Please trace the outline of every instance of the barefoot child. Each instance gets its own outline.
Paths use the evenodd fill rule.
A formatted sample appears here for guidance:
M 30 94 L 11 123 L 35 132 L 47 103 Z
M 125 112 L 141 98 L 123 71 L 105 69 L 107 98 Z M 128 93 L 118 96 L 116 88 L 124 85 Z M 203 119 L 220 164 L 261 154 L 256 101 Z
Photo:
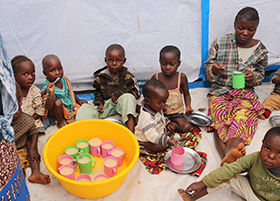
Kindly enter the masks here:
M 150 79 L 152 80 L 147 81 L 143 87 L 143 92 L 144 100 L 142 101 L 142 105 L 137 125 L 135 128 L 135 135 L 138 140 L 139 145 L 143 146 L 153 152 L 159 152 L 163 151 L 169 147 L 175 145 L 178 141 L 169 137 L 175 130 L 177 125 L 176 123 L 170 121 L 164 116 L 163 111 L 167 99 L 169 95 L 166 87 L 161 81 L 154 79 Z
M 19 109 L 13 116 L 12 126 L 14 129 L 15 139 L 15 143 L 19 154 L 21 165 L 24 170 L 30 166 L 32 172 L 28 179 L 30 182 L 35 183 L 46 184 L 50 183 L 50 179 L 49 175 L 46 175 L 40 172 L 40 164 L 41 158 L 38 152 L 37 145 L 39 132 L 39 128 L 35 126 L 35 121 L 32 117 L 27 114 L 23 113 L 21 109 L 21 101 L 22 97 L 21 94 L 21 90 L 19 84 L 16 84 L 16 94 L 18 102 Z
M 195 200 L 209 193 L 213 190 L 212 188 L 217 187 L 219 184 L 224 185 L 229 185 L 230 189 L 246 200 L 259 200 L 280 201 L 280 195 L 279 187 L 280 177 L 280 127 L 274 127 L 269 130 L 264 137 L 260 152 L 255 152 L 246 156 L 241 157 L 234 162 L 229 164 L 225 164 L 224 166 L 212 171 L 199 182 L 193 183 L 184 190 L 182 189 L 178 189 L 179 194 L 182 196 L 183 200 Z M 243 172 L 247 172 L 247 176 L 236 175 Z M 229 181 L 223 183 L 223 181 L 230 179 Z M 188 194 L 193 191 L 192 195 Z
M 94 92 L 95 97 L 93 103 L 85 104 L 78 110 L 77 115 L 77 120 L 89 119 L 102 119 L 112 115 L 119 114 L 122 116 L 122 122 L 126 123 L 127 127 L 130 131 L 134 132 L 135 127 L 136 107 L 136 101 L 140 96 L 140 90 L 136 78 L 129 72 L 127 68 L 123 66 L 126 60 L 124 48 L 118 44 L 111 44 L 107 49 L 105 55 L 105 60 L 106 66 L 98 70 L 94 73 L 95 79 L 93 82 Z
M 25 56 L 21 55 L 18 56 L 14 57 L 11 61 L 11 62 L 13 69 L 16 82 L 19 84 L 22 92 L 22 103 L 21 108 L 23 112 L 31 116 L 35 119 L 35 124 L 37 128 L 39 128 L 40 133 L 45 133 L 44 125 L 43 124 L 40 117 L 44 116 L 45 112 L 45 107 L 43 104 L 43 102 L 40 89 L 33 84 L 35 80 L 35 67 L 33 63 L 30 59 Z
M 272 83 L 275 84 L 274 90 L 271 93 L 268 97 L 264 100 L 263 105 L 265 109 L 265 111 L 263 115 L 259 118 L 264 119 L 269 118 L 273 110 L 280 110 L 280 69 L 278 69 L 273 76 L 271 80 Z
M 171 121 L 176 123 L 177 127 L 176 131 L 184 133 L 188 132 L 191 128 L 191 124 L 187 120 L 182 114 L 187 113 L 185 114 L 189 114 L 194 111 L 191 107 L 191 98 L 189 93 L 188 84 L 188 80 L 185 74 L 181 72 L 176 72 L 181 63 L 180 58 L 180 51 L 177 47 L 169 45 L 161 49 L 160 54 L 160 62 L 162 73 L 157 73 L 151 77 L 159 80 L 164 83 L 167 88 L 169 92 L 169 96 L 166 102 L 166 112 L 165 110 L 166 115 Z M 185 110 L 183 109 L 185 105 Z
M 46 108 L 46 116 L 56 119 L 58 128 L 60 128 L 66 125 L 65 122 L 68 124 L 75 121 L 75 116 L 80 105 L 88 102 L 85 100 L 80 100 L 74 93 L 70 82 L 66 76 L 64 76 L 63 68 L 61 64 L 60 59 L 55 55 L 50 54 L 44 57 L 42 61 L 43 71 L 44 75 L 46 76 L 46 80 L 43 85 L 42 91 L 47 95 L 47 99 L 45 104 Z M 56 81 L 56 83 L 53 82 Z

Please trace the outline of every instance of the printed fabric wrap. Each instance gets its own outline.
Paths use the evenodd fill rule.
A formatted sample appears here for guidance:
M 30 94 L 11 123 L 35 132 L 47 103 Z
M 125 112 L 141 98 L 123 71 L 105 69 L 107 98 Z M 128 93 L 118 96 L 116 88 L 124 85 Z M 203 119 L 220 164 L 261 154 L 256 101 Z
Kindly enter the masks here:
M 9 142 L 13 143 L 15 138 L 14 135 L 13 128 L 11 127 L 11 123 L 13 118 L 13 114 L 18 110 L 18 106 L 16 96 L 15 84 L 13 71 L 10 65 L 9 61 L 2 36 L 0 35 L 0 68 L 0 87 L 1 93 L 0 93 L 2 105 L 2 115 L 0 112 L 0 131 L 3 137 L 9 141 Z
M 209 105 L 208 114 L 215 120 L 209 127 L 205 127 L 207 132 L 211 132 L 216 129 L 221 140 L 225 143 L 229 138 L 239 137 L 243 139 L 245 144 L 248 145 L 250 144 L 255 133 L 257 128 L 258 120 L 259 115 L 263 113 L 264 111 L 263 105 L 260 102 L 257 97 L 253 92 L 242 89 L 235 89 L 226 94 L 218 96 L 209 96 Z

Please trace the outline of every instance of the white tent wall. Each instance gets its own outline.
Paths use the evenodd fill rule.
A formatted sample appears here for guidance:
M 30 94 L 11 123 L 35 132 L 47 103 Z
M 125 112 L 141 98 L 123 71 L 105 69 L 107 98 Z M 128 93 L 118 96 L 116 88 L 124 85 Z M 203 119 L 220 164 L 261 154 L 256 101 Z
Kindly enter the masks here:
M 23 54 L 31 58 L 36 67 L 36 85 L 40 86 L 45 80 L 42 70 L 41 60 L 47 54 L 56 54 L 61 60 L 65 73 L 73 84 L 75 90 L 90 90 L 94 71 L 105 65 L 104 60 L 105 49 L 112 43 L 119 43 L 125 48 L 127 60 L 126 65 L 138 80 L 147 80 L 155 73 L 160 71 L 160 66 L 158 60 L 160 49 L 169 44 L 176 45 L 181 51 L 181 58 L 182 62 L 179 70 L 187 74 L 190 83 L 198 78 L 201 65 L 201 47 L 202 41 L 201 32 L 202 28 L 201 24 L 202 18 L 201 5 L 210 1 L 208 0 L 197 1 L 191 0 L 159 0 L 155 1 L 141 0 L 120 0 L 116 1 L 110 0 L 99 1 L 95 0 L 22 0 L 6 1 L 0 0 L 0 25 L 2 34 L 7 46 L 9 57 L 12 58 L 17 55 Z M 211 0 L 209 15 L 209 45 L 216 37 L 233 31 L 233 20 L 239 9 L 248 5 L 256 7 L 260 14 L 261 19 L 259 28 L 256 37 L 262 40 L 269 50 L 269 63 L 274 64 L 279 62 L 280 49 L 276 34 L 279 33 L 279 18 L 276 17 L 280 7 L 280 3 L 276 0 L 264 1 L 245 1 L 239 0 L 223 2 L 216 0 Z M 208 16 L 202 19 L 207 20 Z
M 1 1 L 0 10 L 1 19 L 0 23 L 1 31 L 11 58 L 19 54 L 24 54 L 34 61 L 36 68 L 36 84 L 42 84 L 45 78 L 42 73 L 41 59 L 47 54 L 52 53 L 58 55 L 62 62 L 65 73 L 73 84 L 75 90 L 93 89 L 90 84 L 93 79 L 93 72 L 104 65 L 104 56 L 105 50 L 111 43 L 119 43 L 125 48 L 127 60 L 126 65 L 138 80 L 147 80 L 156 72 L 160 72 L 159 57 L 159 52 L 162 47 L 168 44 L 173 44 L 180 48 L 182 55 L 182 63 L 180 71 L 185 72 L 191 81 L 197 78 L 200 65 L 200 55 L 201 5 L 199 1 L 150 1 L 146 0 L 138 1 L 130 1 L 122 0 L 114 1 L 110 0 L 99 1 L 95 0 L 81 1 L 72 0 L 34 1 L 19 0 L 17 1 Z

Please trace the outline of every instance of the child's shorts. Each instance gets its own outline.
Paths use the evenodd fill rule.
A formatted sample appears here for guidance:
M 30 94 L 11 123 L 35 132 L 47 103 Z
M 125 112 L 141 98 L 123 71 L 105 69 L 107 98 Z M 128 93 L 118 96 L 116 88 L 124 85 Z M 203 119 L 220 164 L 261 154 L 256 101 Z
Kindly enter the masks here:
M 209 194 L 214 192 L 223 188 L 227 188 L 237 194 L 241 197 L 248 201 L 259 201 L 259 199 L 255 194 L 252 189 L 248 180 L 245 176 L 238 175 L 228 180 L 223 182 L 218 186 L 214 188 L 207 187 L 207 191 Z

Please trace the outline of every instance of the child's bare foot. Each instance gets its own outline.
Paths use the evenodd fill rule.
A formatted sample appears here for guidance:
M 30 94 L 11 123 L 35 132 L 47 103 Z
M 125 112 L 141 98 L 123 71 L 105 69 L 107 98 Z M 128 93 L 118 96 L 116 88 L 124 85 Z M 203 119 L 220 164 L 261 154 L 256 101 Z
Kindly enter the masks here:
M 70 119 L 66 120 L 66 123 L 69 124 L 75 122 L 75 118 L 72 116 Z
M 237 147 L 231 151 L 231 153 L 224 157 L 221 163 L 221 165 L 222 167 L 224 163 L 231 163 L 235 161 L 239 158 L 245 155 L 246 154 L 245 145 L 242 141 L 241 143 L 239 143 Z
M 265 120 L 266 118 L 263 114 L 259 116 L 259 119 Z
M 58 128 L 61 128 L 66 125 L 64 121 L 60 122 L 58 122 L 57 125 Z
M 49 184 L 50 182 L 50 176 L 48 175 L 46 175 L 42 173 L 38 170 L 34 170 L 30 176 L 28 178 L 29 181 L 33 183 L 45 184 Z
M 179 194 L 182 198 L 184 201 L 194 201 L 194 200 L 191 195 L 187 193 L 182 189 L 179 189 L 177 190 Z

